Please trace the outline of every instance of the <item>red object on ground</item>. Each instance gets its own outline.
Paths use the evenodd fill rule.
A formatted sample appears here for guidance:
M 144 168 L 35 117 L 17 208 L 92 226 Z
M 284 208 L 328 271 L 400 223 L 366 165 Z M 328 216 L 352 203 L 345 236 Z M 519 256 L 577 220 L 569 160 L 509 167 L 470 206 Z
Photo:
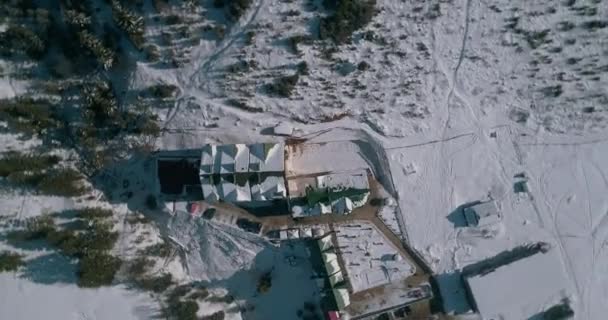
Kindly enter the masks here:
M 189 208 L 189 213 L 194 216 L 194 215 L 198 215 L 200 211 L 200 204 L 198 203 L 190 203 Z
M 340 320 L 340 314 L 336 311 L 329 311 L 328 314 L 328 319 L 331 320 Z

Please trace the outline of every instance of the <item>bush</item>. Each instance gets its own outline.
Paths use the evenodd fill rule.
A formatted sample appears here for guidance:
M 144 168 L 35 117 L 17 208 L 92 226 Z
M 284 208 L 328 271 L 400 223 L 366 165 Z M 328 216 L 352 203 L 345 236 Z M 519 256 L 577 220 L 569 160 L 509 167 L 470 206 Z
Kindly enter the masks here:
M 592 21 L 588 21 L 581 23 L 581 27 L 588 30 L 594 31 L 598 29 L 602 29 L 607 27 L 608 26 L 608 22 L 606 21 L 598 20 L 594 20 Z
M 7 234 L 7 240 L 12 243 L 15 243 L 25 241 L 31 241 L 45 239 L 47 238 L 49 234 L 53 232 L 56 228 L 55 223 L 52 217 L 48 215 L 44 215 L 32 218 L 25 219 L 25 229 L 21 230 L 12 231 Z
M 97 221 L 93 223 L 91 227 L 84 232 L 80 234 L 80 242 L 81 250 L 82 254 L 88 254 L 89 252 L 102 251 L 106 251 L 112 249 L 118 239 L 118 233 L 111 230 L 111 224 Z
M 25 27 L 16 25 L 9 25 L 7 29 L 0 36 L 0 42 L 2 46 L 1 50 L 3 55 L 10 56 L 13 51 L 26 53 L 30 58 L 39 59 L 46 53 L 46 45 L 42 39 L 33 31 Z
M 119 117 L 119 112 L 116 100 L 110 83 L 106 82 L 98 82 L 91 86 L 84 89 L 83 94 L 86 103 L 85 106 L 85 116 L 89 121 L 91 126 L 98 128 L 103 128 L 116 123 Z
M 303 61 L 297 64 L 297 73 L 300 75 L 307 75 L 309 74 L 309 70 L 308 65 L 306 61 Z
M 6 121 L 9 127 L 19 132 L 27 134 L 42 134 L 47 130 L 53 128 L 57 128 L 61 125 L 57 113 L 56 106 L 47 100 L 40 99 L 36 99 L 29 97 L 21 97 L 16 99 L 3 101 L 0 105 L 0 120 Z
M 24 264 L 24 261 L 22 260 L 22 256 L 16 253 L 8 252 L 0 252 L 0 272 L 6 272 L 15 271 Z
M 67 197 L 80 196 L 86 193 L 87 189 L 81 184 L 82 177 L 80 173 L 73 169 L 69 168 L 63 168 L 59 169 L 54 169 L 49 171 L 36 187 L 42 194 Z
M 369 63 L 365 62 L 367 61 L 362 61 L 357 65 L 357 69 L 361 71 L 364 71 L 369 69 L 370 67 Z
M 155 62 L 159 61 L 161 57 L 160 52 L 158 46 L 151 44 L 147 45 L 144 49 L 144 51 L 146 55 L 146 59 L 151 62 Z
M 158 98 L 167 98 L 175 96 L 178 90 L 178 87 L 174 85 L 166 84 L 158 84 L 152 86 L 148 88 L 149 92 L 154 96 Z
M 288 45 L 290 49 L 293 53 L 298 54 L 300 53 L 298 46 L 299 44 L 303 42 L 307 42 L 311 40 L 308 36 L 304 35 L 295 35 L 293 36 L 292 36 L 287 39 Z
M 74 231 L 70 230 L 53 230 L 47 234 L 46 239 L 48 243 L 60 249 L 64 255 L 77 257 L 78 256 L 82 256 L 84 251 L 80 236 Z
M 0 177 L 7 177 L 13 173 L 26 171 L 31 172 L 39 171 L 47 169 L 59 163 L 60 159 L 58 156 L 50 155 L 30 155 L 13 152 L 9 152 L 2 158 L 0 158 Z
M 128 10 L 124 8 L 116 1 L 112 1 L 112 12 L 113 18 L 116 24 L 127 34 L 129 39 L 136 48 L 140 50 L 143 49 L 144 39 L 144 34 L 145 30 L 143 18 Z
M 141 277 L 142 276 L 147 272 L 150 267 L 154 265 L 154 261 L 145 257 L 138 257 L 138 258 L 130 262 L 130 263 L 127 269 L 127 272 L 130 276 L 131 277 L 136 279 Z
M 562 86 L 558 84 L 559 85 L 552 86 L 548 86 L 541 89 L 540 90 L 545 96 L 550 97 L 559 97 L 563 92 Z
M 201 300 L 207 298 L 209 295 L 209 293 L 207 289 L 203 287 L 197 289 L 187 297 L 189 298 L 187 299 L 196 300 Z
M 385 198 L 374 198 L 369 201 L 370 205 L 377 207 L 381 206 L 386 205 L 387 201 L 387 199 Z
M 121 265 L 121 260 L 105 253 L 95 253 L 86 255 L 80 260 L 78 270 L 78 286 L 83 287 L 94 287 L 107 286 L 112 284 L 115 275 Z
M 173 318 L 180 320 L 197 320 L 198 318 L 197 313 L 199 309 L 198 304 L 194 301 L 181 301 L 177 300 L 179 301 L 175 301 L 169 305 L 169 315 Z
M 76 211 L 76 217 L 81 219 L 90 220 L 107 218 L 112 217 L 113 213 L 113 211 L 109 209 L 100 208 L 96 207 L 87 207 L 89 208 L 85 208 L 77 210 Z
M 168 243 L 167 242 L 163 242 L 148 247 L 144 249 L 142 253 L 146 255 L 162 257 L 168 257 L 170 254 L 172 250 L 172 246 Z
M 111 226 L 105 223 L 95 222 L 85 230 L 80 231 L 68 230 L 53 230 L 46 235 L 47 242 L 52 245 L 60 249 L 63 254 L 70 256 L 81 258 L 87 255 L 100 253 L 109 250 L 113 248 L 118 238 L 118 233 L 111 231 Z
M 214 0 L 213 4 L 217 8 L 224 8 L 229 15 L 235 20 L 238 20 L 247 10 L 250 6 L 253 0 Z
M 268 91 L 272 94 L 282 97 L 290 97 L 299 79 L 299 75 L 297 73 L 289 76 L 284 76 L 277 79 L 273 83 L 268 86 Z
M 331 15 L 322 19 L 320 23 L 319 36 L 322 39 L 331 39 L 337 43 L 344 43 L 348 41 L 353 32 L 367 25 L 372 19 L 375 13 L 375 0 L 324 0 L 324 6 L 329 9 L 335 11 Z
M 525 38 L 529 45 L 532 49 L 535 49 L 539 47 L 543 44 L 550 42 L 550 40 L 547 40 L 547 36 L 548 36 L 550 32 L 549 28 L 541 31 L 530 31 L 525 33 Z
M 101 40 L 97 39 L 94 34 L 91 33 L 86 30 L 83 30 L 78 33 L 78 35 L 81 46 L 88 50 L 96 59 L 99 64 L 106 70 L 110 69 L 114 64 L 115 56 L 114 52 L 104 46 Z
M 220 310 L 220 311 L 214 313 L 210 315 L 206 316 L 203 317 L 202 320 L 224 320 L 225 318 L 225 312 Z
M 168 273 L 161 276 L 149 278 L 142 278 L 136 279 L 135 284 L 140 288 L 144 290 L 151 291 L 157 293 L 163 292 L 173 284 L 173 280 L 171 274 Z
M 272 284 L 272 273 L 270 272 L 266 272 L 259 278 L 257 286 L 257 292 L 261 293 L 265 293 L 271 288 Z

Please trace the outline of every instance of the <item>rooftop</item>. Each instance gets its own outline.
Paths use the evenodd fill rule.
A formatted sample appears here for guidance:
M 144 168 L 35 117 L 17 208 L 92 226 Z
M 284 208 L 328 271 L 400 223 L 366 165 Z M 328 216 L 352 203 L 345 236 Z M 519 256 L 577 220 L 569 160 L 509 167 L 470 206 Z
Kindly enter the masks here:
M 358 221 L 350 224 L 336 225 L 334 229 L 336 233 L 337 247 L 345 268 L 344 272 L 349 281 L 352 293 L 356 293 L 380 286 L 400 281 L 411 276 L 415 273 L 415 267 L 406 261 L 399 251 L 388 241 L 383 236 L 376 228 L 373 224 L 363 221 Z
M 545 253 L 540 252 L 526 258 L 499 267 L 489 273 L 472 276 L 466 279 L 478 311 L 484 319 L 495 319 L 512 320 L 527 319 L 548 306 L 553 304 L 562 298 L 565 293 L 567 282 L 564 271 L 556 250 L 551 250 Z
M 284 172 L 284 145 L 281 143 L 259 143 L 250 145 L 240 144 L 216 145 L 204 145 L 201 151 L 201 156 L 200 175 L 239 173 L 254 172 Z

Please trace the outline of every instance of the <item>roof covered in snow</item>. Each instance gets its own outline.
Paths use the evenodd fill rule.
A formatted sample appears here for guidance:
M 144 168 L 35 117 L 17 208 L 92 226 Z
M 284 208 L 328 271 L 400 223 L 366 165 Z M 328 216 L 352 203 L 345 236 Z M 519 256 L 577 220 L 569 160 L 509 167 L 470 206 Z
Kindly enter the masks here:
M 204 198 L 210 200 L 222 200 L 230 202 L 240 202 L 267 201 L 286 198 L 287 194 L 284 177 L 284 144 L 260 143 L 249 145 L 242 144 L 224 145 L 206 145 L 202 148 L 200 169 L 199 174 Z
M 350 305 L 350 299 L 349 294 L 347 289 L 333 289 L 333 293 L 339 310 L 340 309 L 341 310 Z
M 350 172 L 333 173 L 319 176 L 315 179 L 317 180 L 317 188 L 329 189 L 336 190 L 353 189 L 364 190 L 369 190 L 369 185 L 367 172 L 364 170 L 360 170 L 362 171 Z
M 284 145 L 281 143 L 258 143 L 249 145 L 241 144 L 213 145 L 211 144 L 203 146 L 201 150 L 201 158 L 200 175 L 219 174 L 242 172 L 284 172 Z
M 498 223 L 501 219 L 501 215 L 497 205 L 495 201 L 490 201 L 486 202 L 480 203 L 470 207 L 465 208 L 464 211 L 465 218 L 468 224 L 474 226 L 483 226 Z
M 556 303 L 566 294 L 567 280 L 560 260 L 555 249 L 545 253 L 538 253 L 529 257 L 499 267 L 490 273 L 472 276 L 466 279 L 478 311 L 484 319 L 491 319 L 514 320 L 527 319 L 543 310 L 548 306 Z
M 321 252 L 325 251 L 329 249 L 333 248 L 333 243 L 331 239 L 331 235 L 328 235 L 318 240 L 318 245 Z
M 340 256 L 345 267 L 343 271 L 348 279 L 353 293 L 355 293 L 396 282 L 403 280 L 415 273 L 415 267 L 409 263 L 402 257 L 400 252 L 378 231 L 374 225 L 365 221 L 357 221 L 353 223 L 340 225 L 335 226 L 337 245 L 340 249 Z

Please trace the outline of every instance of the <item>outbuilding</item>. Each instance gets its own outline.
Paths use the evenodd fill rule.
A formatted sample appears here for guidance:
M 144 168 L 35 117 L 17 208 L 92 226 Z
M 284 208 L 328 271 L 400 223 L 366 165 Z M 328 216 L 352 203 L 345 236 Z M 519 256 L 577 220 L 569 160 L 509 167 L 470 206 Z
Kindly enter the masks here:
M 501 222 L 502 216 L 497 205 L 495 201 L 491 200 L 493 201 L 484 202 L 468 207 L 464 209 L 464 215 L 468 226 L 477 227 L 483 227 L 487 226 L 494 225 Z

